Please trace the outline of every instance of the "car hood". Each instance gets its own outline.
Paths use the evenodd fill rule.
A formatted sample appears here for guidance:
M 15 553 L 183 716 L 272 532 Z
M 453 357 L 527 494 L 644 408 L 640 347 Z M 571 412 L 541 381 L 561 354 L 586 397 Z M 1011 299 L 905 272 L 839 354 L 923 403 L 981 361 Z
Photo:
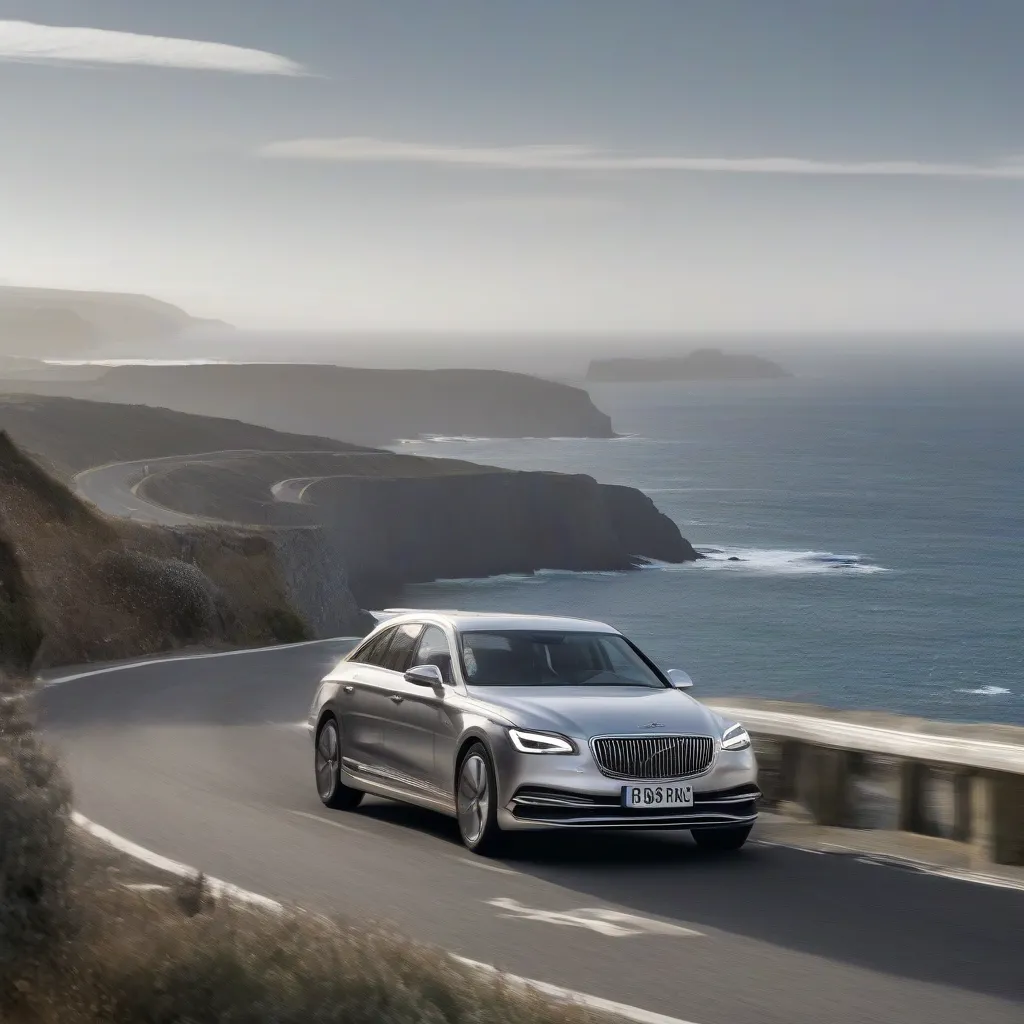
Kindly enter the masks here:
M 716 715 L 684 692 L 676 689 L 652 689 L 637 687 L 584 686 L 562 687 L 476 687 L 468 690 L 475 700 L 486 705 L 521 728 L 555 732 L 582 739 L 600 735 L 647 733 L 654 735 L 676 733 L 719 736 L 723 724 Z

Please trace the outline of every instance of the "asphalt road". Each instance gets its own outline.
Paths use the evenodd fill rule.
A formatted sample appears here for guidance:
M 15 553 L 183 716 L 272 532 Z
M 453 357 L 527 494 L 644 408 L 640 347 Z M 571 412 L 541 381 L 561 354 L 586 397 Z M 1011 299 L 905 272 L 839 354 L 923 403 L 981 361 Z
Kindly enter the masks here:
M 523 837 L 501 862 L 474 858 L 461 847 L 453 821 L 372 798 L 355 813 L 327 812 L 315 795 L 310 742 L 301 727 L 316 682 L 340 652 L 327 643 L 205 659 L 136 665 L 48 688 L 41 695 L 45 729 L 66 758 L 81 813 L 135 842 L 256 892 L 321 911 L 393 922 L 414 936 L 511 972 L 700 1024 L 1019 1023 L 1024 1015 L 1024 893 L 756 843 L 729 857 L 698 852 L 686 835 L 656 834 Z
M 88 469 L 76 475 L 73 482 L 76 492 L 106 514 L 164 526 L 216 524 L 221 520 L 188 514 L 147 500 L 137 493 L 140 484 L 150 475 L 175 469 L 191 464 L 214 464 L 227 459 L 236 460 L 247 456 L 278 455 L 314 455 L 322 457 L 333 453 L 314 450 L 282 452 L 258 450 L 237 450 L 192 454 L 109 464 Z M 301 505 L 304 501 L 304 493 L 310 485 L 330 477 L 321 475 L 282 480 L 269 487 L 268 496 L 279 502 Z M 359 453 L 343 452 L 346 458 Z M 365 454 L 376 456 L 379 452 L 371 451 Z M 250 529 L 266 528 L 257 524 Z
M 253 450 L 240 450 L 165 457 L 104 465 L 86 470 L 76 475 L 73 482 L 76 493 L 108 515 L 168 526 L 190 525 L 210 523 L 214 520 L 188 514 L 145 500 L 136 493 L 136 488 L 145 478 L 153 473 L 170 470 L 193 463 L 207 463 L 223 459 L 264 453 Z

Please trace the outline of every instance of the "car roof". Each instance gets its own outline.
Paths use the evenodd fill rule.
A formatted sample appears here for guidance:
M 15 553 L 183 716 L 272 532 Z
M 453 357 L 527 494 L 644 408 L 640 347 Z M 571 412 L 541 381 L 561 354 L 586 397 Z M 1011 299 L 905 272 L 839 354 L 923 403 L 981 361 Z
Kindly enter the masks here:
M 480 630 L 506 631 L 511 630 L 532 630 L 580 632 L 618 633 L 615 628 L 603 622 L 579 618 L 530 614 L 452 610 L 404 608 L 390 608 L 375 613 L 380 623 L 403 621 L 443 620 L 459 631 Z

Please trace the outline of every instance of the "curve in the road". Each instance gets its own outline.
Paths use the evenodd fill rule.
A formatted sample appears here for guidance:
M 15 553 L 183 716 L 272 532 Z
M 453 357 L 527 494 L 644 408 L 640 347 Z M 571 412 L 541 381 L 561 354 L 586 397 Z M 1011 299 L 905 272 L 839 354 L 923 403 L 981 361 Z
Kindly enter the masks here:
M 167 471 L 197 463 L 211 464 L 222 460 L 271 455 L 305 455 L 328 456 L 335 453 L 316 450 L 302 451 L 270 451 L 254 449 L 207 452 L 110 463 L 84 470 L 74 477 L 72 483 L 77 494 L 108 515 L 166 526 L 205 525 L 210 526 L 221 525 L 260 531 L 288 529 L 302 530 L 316 528 L 304 525 L 288 525 L 272 526 L 227 521 L 183 512 L 142 497 L 138 492 L 145 482 L 156 471 Z M 280 481 L 270 486 L 270 493 L 275 501 L 302 504 L 302 492 L 308 484 L 327 477 L 308 477 Z M 377 452 L 343 452 L 338 454 L 348 458 L 358 454 L 377 455 Z
M 269 898 L 360 919 L 388 920 L 418 938 L 521 976 L 664 1016 L 712 1024 L 851 1024 L 864 1021 L 1018 1023 L 1024 989 L 1019 965 L 1024 894 L 757 843 L 735 857 L 715 858 L 697 850 L 685 835 L 525 836 L 503 862 L 474 858 L 463 849 L 449 819 L 372 798 L 352 815 L 326 811 L 315 795 L 308 737 L 300 727 L 317 681 L 352 641 L 327 642 L 189 659 L 165 659 L 70 674 L 78 678 L 40 691 L 47 735 L 64 751 L 81 814 L 143 847 Z

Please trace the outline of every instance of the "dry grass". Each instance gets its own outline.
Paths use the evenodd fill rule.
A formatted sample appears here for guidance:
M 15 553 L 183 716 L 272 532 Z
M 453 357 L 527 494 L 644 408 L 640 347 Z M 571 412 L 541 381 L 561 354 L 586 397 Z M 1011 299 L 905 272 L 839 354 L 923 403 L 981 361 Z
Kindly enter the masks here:
M 161 891 L 127 890 L 109 857 L 78 837 L 68 819 L 71 794 L 59 766 L 38 742 L 20 700 L 0 701 L 0 1019 L 6 1024 L 499 1024 L 587 1024 L 585 1012 L 473 972 L 442 952 L 414 943 L 388 930 L 352 926 L 297 912 L 279 914 L 213 901 L 199 877 Z
M 307 631 L 289 603 L 270 540 L 225 530 L 177 531 L 109 520 L 93 512 L 0 434 L 0 664 L 21 669 L 143 655 L 183 646 L 223 644 L 253 645 L 306 638 Z
M 421 946 L 391 932 L 353 927 L 294 912 L 278 916 L 226 906 L 209 907 L 194 914 L 163 893 L 138 894 L 111 887 L 81 890 L 85 913 L 84 929 L 67 947 L 53 974 L 36 973 L 20 1003 L 16 1024 L 281 1024 L 581 1024 L 589 1017 L 579 1009 L 553 1003 L 538 994 L 478 975 L 440 951 Z
M 54 956 L 71 934 L 75 918 L 70 896 L 72 859 L 69 829 L 70 788 L 59 765 L 38 740 L 26 710 L 24 698 L 9 694 L 0 701 L 0 1014 L 28 975 L 54 965 Z M 0 692 L 15 690 L 5 679 L 0 679 Z

